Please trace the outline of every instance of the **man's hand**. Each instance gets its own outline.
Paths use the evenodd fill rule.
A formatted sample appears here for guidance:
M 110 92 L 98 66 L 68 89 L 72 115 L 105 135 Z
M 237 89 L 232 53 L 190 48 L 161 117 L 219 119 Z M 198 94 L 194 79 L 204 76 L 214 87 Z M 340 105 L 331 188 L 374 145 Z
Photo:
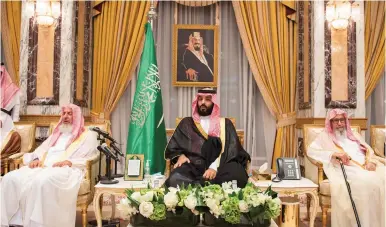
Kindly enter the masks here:
M 205 179 L 211 180 L 215 178 L 216 177 L 216 173 L 218 173 L 213 169 L 210 168 L 206 170 L 203 176 Z
M 41 163 L 39 160 L 35 160 L 31 162 L 30 162 L 28 166 L 30 167 L 28 168 L 35 168 L 40 167 Z
M 190 161 L 186 156 L 182 154 L 181 157 L 180 155 L 177 162 L 174 166 L 174 168 L 180 167 L 181 165 L 185 163 L 185 162 L 190 163 Z
M 71 162 L 67 160 L 64 161 L 55 163 L 54 163 L 52 167 L 62 167 L 67 166 L 71 167 L 72 166 L 72 162 Z
M 376 169 L 376 164 L 371 162 L 369 162 L 365 165 L 365 169 L 369 171 L 375 171 Z
M 186 78 L 190 80 L 197 80 L 197 76 L 198 72 L 193 69 L 189 68 L 190 69 L 186 70 Z
M 350 160 L 350 157 L 345 153 L 339 152 L 335 152 L 334 154 L 333 152 L 332 158 L 335 159 L 340 159 L 344 165 L 348 165 Z

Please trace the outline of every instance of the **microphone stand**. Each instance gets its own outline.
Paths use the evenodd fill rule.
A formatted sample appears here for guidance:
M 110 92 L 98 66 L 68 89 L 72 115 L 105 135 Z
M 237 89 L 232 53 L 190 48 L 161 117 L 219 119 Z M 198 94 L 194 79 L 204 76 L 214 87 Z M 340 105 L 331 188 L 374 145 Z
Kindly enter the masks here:
M 111 174 L 111 157 L 110 155 L 106 155 L 106 178 L 101 180 L 100 183 L 103 184 L 115 184 L 119 182 L 119 181 L 114 179 L 114 178 Z
M 99 162 L 98 177 L 97 182 L 101 181 L 101 180 L 106 177 L 103 177 L 101 175 L 101 171 L 102 157 L 102 153 L 100 150 Z M 96 139 L 100 141 L 100 147 L 104 142 L 105 144 L 105 140 L 104 137 L 100 136 L 102 135 L 98 133 L 98 138 Z
M 118 166 L 117 168 L 118 162 L 119 161 L 115 160 L 115 168 L 113 177 L 115 178 L 119 178 L 123 177 L 123 174 L 118 174 L 117 172 Z M 119 153 L 118 152 L 118 151 L 113 148 L 114 152 L 115 150 L 115 155 L 118 157 L 120 157 Z

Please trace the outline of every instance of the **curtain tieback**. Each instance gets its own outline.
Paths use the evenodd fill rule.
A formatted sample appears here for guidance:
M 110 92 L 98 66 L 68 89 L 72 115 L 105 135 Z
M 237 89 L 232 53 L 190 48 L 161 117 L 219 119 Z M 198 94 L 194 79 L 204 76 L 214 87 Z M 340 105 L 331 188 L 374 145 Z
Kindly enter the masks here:
M 296 124 L 296 112 L 291 112 L 289 113 L 278 115 L 277 120 L 277 125 L 276 123 L 277 128 L 282 127 L 288 126 Z

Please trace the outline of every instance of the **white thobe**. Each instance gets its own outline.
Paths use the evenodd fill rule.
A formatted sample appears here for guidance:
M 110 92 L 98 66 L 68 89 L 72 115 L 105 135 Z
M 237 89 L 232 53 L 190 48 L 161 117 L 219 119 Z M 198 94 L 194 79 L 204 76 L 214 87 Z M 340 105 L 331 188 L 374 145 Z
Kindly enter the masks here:
M 204 131 L 208 134 L 210 126 L 210 116 L 200 116 L 200 123 Z M 220 161 L 216 159 L 209 167 L 210 168 L 216 171 L 217 171 L 218 163 L 216 162 Z
M 97 136 L 95 132 L 87 131 L 71 144 L 67 149 L 74 149 L 70 156 L 65 158 L 73 163 L 73 167 L 51 167 L 52 164 L 64 160 L 60 159 L 65 152 L 64 148 L 70 138 L 68 134 L 62 134 L 57 141 L 55 146 L 51 147 L 48 146 L 50 137 L 32 153 L 24 155 L 23 160 L 26 165 L 37 157 L 41 161 L 45 151 L 48 151 L 43 168 L 36 168 L 32 169 L 27 166 L 22 167 L 18 170 L 12 171 L 4 176 L 1 183 L 1 226 L 18 225 L 22 225 L 25 227 L 68 227 L 75 226 L 77 196 L 81 182 L 83 178 L 86 161 L 96 154 L 97 140 Z
M 358 214 L 362 227 L 385 227 L 385 169 L 383 164 L 372 158 L 373 150 L 363 140 L 359 134 L 354 133 L 355 137 L 366 147 L 370 157 L 368 157 L 371 161 L 377 163 L 376 171 L 368 171 L 359 166 L 364 164 L 366 160 L 366 154 L 361 151 L 358 144 L 348 139 L 339 142 L 339 146 L 350 156 L 352 160 L 349 165 L 344 166 L 348 181 L 350 185 L 352 196 L 355 203 Z M 331 159 L 333 152 L 342 152 L 332 141 L 332 140 L 326 132 L 322 132 L 311 145 L 307 148 L 307 155 L 312 158 L 323 163 L 323 168 L 330 182 L 331 200 L 331 227 L 353 227 L 357 226 L 350 198 L 340 165 L 335 161 Z M 353 161 L 358 163 L 356 165 Z

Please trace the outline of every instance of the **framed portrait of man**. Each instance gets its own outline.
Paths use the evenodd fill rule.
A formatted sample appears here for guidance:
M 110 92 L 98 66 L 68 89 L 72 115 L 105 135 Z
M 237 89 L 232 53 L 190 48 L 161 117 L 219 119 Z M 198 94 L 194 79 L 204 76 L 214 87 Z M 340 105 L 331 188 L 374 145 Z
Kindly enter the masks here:
M 173 44 L 173 86 L 183 86 L 188 87 L 192 86 L 207 87 L 216 87 L 218 78 L 218 26 L 210 25 L 190 25 L 181 24 L 177 25 L 174 25 Z

